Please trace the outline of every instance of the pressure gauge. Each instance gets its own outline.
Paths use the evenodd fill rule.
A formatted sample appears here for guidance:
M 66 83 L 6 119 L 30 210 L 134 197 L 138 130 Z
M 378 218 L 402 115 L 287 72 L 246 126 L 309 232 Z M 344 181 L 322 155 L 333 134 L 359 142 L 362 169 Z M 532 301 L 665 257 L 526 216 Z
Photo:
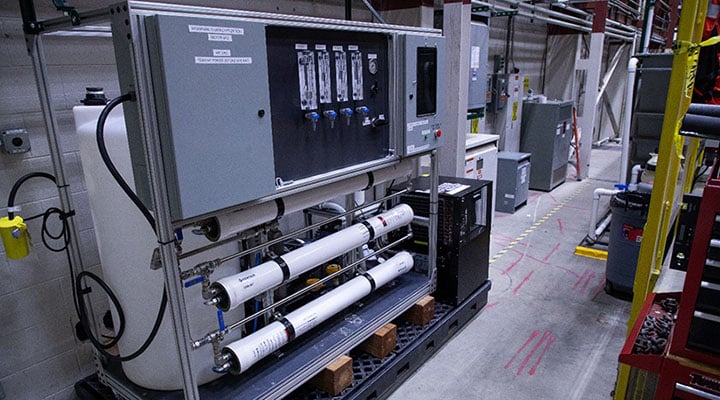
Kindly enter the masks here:
M 368 66 L 369 73 L 372 75 L 374 75 L 377 73 L 378 69 L 378 62 L 377 58 L 371 58 L 367 61 L 369 61 Z

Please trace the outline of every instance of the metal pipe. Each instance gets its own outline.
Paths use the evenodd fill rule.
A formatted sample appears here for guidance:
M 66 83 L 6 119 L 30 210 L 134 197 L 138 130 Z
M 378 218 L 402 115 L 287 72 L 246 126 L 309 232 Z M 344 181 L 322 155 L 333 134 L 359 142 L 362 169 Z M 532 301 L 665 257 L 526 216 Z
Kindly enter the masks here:
M 385 21 L 370 3 L 368 0 L 363 0 L 364 5 L 366 6 L 371 13 L 378 21 L 379 22 L 383 24 L 387 24 L 386 23 Z
M 647 53 L 648 51 L 651 38 L 652 34 L 652 29 L 654 17 L 655 0 L 647 1 L 646 8 L 646 17 L 643 26 L 642 36 L 641 53 Z
M 639 182 L 640 174 L 642 173 L 643 169 L 641 165 L 637 164 L 632 167 L 632 169 L 631 176 L 629 184 L 628 183 L 629 190 L 633 191 L 637 190 L 637 187 Z
M 352 0 L 345 0 L 345 20 L 350 21 L 352 20 Z
M 313 328 L 371 293 L 376 287 L 381 287 L 401 275 L 411 270 L 413 266 L 413 257 L 407 252 L 403 251 L 376 267 L 303 306 L 256 332 L 224 347 L 222 353 L 229 358 L 227 369 L 230 373 L 239 374 L 246 370 L 260 360 Z
M 628 73 L 626 86 L 625 107 L 623 117 L 623 121 L 621 138 L 622 146 L 621 153 L 619 182 L 627 183 L 627 176 L 629 160 L 630 138 L 630 131 L 632 118 L 635 78 L 639 61 L 636 57 L 631 57 L 628 63 Z M 636 183 L 631 181 L 630 183 Z
M 210 302 L 226 312 L 240 306 L 243 302 L 294 278 L 298 275 L 387 233 L 410 223 L 414 215 L 412 208 L 405 204 L 401 204 L 388 211 L 325 237 L 293 251 L 237 274 L 220 279 L 211 285 L 211 290 L 217 293 Z
M 232 212 L 201 221 L 197 224 L 209 233 L 205 235 L 210 241 L 222 240 L 252 227 L 275 219 L 287 214 L 302 210 L 322 202 L 328 198 L 348 194 L 356 191 L 365 189 L 374 184 L 389 181 L 404 176 L 409 176 L 412 171 L 412 162 L 404 161 L 398 164 L 327 185 L 294 194 L 275 201 L 268 201 Z
M 45 54 L 41 35 L 26 35 L 26 39 L 30 45 L 28 49 L 32 62 L 40 104 L 47 132 L 47 140 L 61 207 L 64 213 L 69 213 L 74 210 L 70 188 L 66 176 L 63 164 L 63 158 L 58 137 L 59 130 L 57 121 L 55 108 L 52 103 L 48 73 L 46 67 Z M 83 263 L 79 246 L 80 235 L 74 218 L 68 218 L 66 221 L 73 240 L 68 241 L 68 248 L 70 267 L 74 274 L 85 270 Z M 90 303 L 90 322 L 93 327 L 97 326 L 95 314 Z

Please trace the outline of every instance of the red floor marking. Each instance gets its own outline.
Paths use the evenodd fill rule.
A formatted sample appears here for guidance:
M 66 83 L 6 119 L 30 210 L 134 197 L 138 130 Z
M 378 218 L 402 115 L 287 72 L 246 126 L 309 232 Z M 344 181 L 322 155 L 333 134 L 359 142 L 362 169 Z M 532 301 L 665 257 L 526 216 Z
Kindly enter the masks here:
M 596 273 L 595 272 L 591 272 L 589 276 L 587 278 L 580 291 L 583 292 L 585 292 L 590 282 L 596 275 Z
M 488 304 L 485 306 L 485 309 L 488 309 L 493 307 L 499 304 L 499 301 L 495 301 L 495 302 Z
M 515 261 L 506 269 L 500 274 L 505 275 L 518 264 L 521 262 L 524 257 L 524 256 L 522 253 L 519 258 Z
M 552 250 L 543 258 L 543 262 L 546 263 L 547 263 L 548 260 L 555 251 L 557 251 L 560 246 L 560 242 L 558 242 Z
M 558 203 L 557 199 L 552 195 L 548 193 L 548 195 L 552 200 L 554 203 Z
M 572 290 L 575 290 L 582 282 L 589 273 L 590 271 L 586 269 L 585 271 L 579 278 L 575 285 L 574 285 Z
M 545 346 L 540 354 L 540 355 L 535 363 L 529 371 L 529 375 L 534 375 L 536 371 L 538 366 L 542 360 L 545 354 L 549 348 L 553 343 L 555 340 L 554 336 L 550 336 L 547 341 Z
M 592 289 L 591 295 L 593 298 L 599 294 L 604 288 L 606 278 L 605 273 L 602 273 L 602 274 L 597 277 L 599 277 L 599 281 L 597 285 Z
M 534 272 L 534 270 L 532 270 L 528 275 L 523 278 L 523 279 L 513 291 L 513 294 L 516 295 L 520 289 L 530 278 Z
M 515 239 L 511 237 L 500 233 L 494 232 L 493 231 L 492 236 L 495 238 L 500 238 L 507 241 L 512 241 Z
M 509 361 L 503 368 L 508 369 L 515 359 L 534 339 L 536 337 L 539 335 L 539 330 L 534 330 L 531 334 L 530 336 L 524 344 L 520 347 Z
M 562 235 L 564 234 L 563 230 L 563 226 L 562 222 L 560 218 L 557 219 L 557 220 L 559 227 L 560 234 Z
M 574 271 L 568 268 L 563 267 L 558 265 L 553 265 L 553 267 L 557 268 L 570 273 L 574 275 L 578 278 L 580 278 L 580 275 Z
M 519 376 L 524 368 L 528 363 L 534 354 L 538 349 L 541 345 L 551 334 L 548 330 L 543 335 L 538 343 L 534 346 L 530 352 L 523 361 L 518 368 L 516 372 L 516 376 Z

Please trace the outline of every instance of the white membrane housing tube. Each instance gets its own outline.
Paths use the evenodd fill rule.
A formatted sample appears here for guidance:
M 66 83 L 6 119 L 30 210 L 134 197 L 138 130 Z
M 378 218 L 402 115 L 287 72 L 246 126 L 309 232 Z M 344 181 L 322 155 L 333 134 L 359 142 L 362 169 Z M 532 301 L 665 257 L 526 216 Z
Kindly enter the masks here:
M 390 210 L 297 249 L 240 273 L 220 279 L 210 286 L 218 293 L 214 297 L 218 299 L 216 306 L 223 311 L 229 311 L 243 304 L 243 302 L 277 286 L 317 266 L 364 244 L 378 237 L 408 224 L 412 221 L 414 214 L 412 208 L 405 204 L 400 204 Z
M 329 198 L 347 194 L 368 188 L 376 184 L 412 174 L 413 161 L 405 160 L 395 165 L 370 172 L 347 179 L 285 197 L 274 201 L 270 201 L 214 217 L 213 222 L 214 228 L 205 236 L 212 241 L 222 240 L 258 225 L 280 217 L 318 204 Z
M 380 287 L 412 269 L 414 261 L 410 253 L 403 251 L 363 274 L 356 277 L 326 294 L 314 300 L 252 334 L 229 344 L 222 349 L 223 354 L 230 357 L 230 373 L 239 374 L 245 371 L 257 362 L 296 338 L 306 333 L 310 330 L 369 294 L 376 288 Z

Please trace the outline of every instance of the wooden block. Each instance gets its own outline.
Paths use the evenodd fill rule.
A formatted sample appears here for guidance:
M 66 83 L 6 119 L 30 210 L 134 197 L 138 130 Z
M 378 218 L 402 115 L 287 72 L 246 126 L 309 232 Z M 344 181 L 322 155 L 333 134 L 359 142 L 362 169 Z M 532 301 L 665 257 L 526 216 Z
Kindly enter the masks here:
M 347 356 L 343 355 L 330 364 L 322 371 L 311 380 L 311 384 L 315 387 L 327 393 L 332 396 L 338 396 L 343 390 L 351 385 L 353 381 L 352 358 Z
M 396 346 L 397 334 L 397 326 L 391 323 L 388 323 L 377 331 L 369 338 L 361 344 L 358 348 L 363 351 L 377 358 L 384 358 L 392 352 Z
M 432 319 L 435 312 L 435 299 L 431 296 L 426 296 L 414 304 L 408 311 L 404 313 L 402 319 L 416 325 L 427 325 Z

